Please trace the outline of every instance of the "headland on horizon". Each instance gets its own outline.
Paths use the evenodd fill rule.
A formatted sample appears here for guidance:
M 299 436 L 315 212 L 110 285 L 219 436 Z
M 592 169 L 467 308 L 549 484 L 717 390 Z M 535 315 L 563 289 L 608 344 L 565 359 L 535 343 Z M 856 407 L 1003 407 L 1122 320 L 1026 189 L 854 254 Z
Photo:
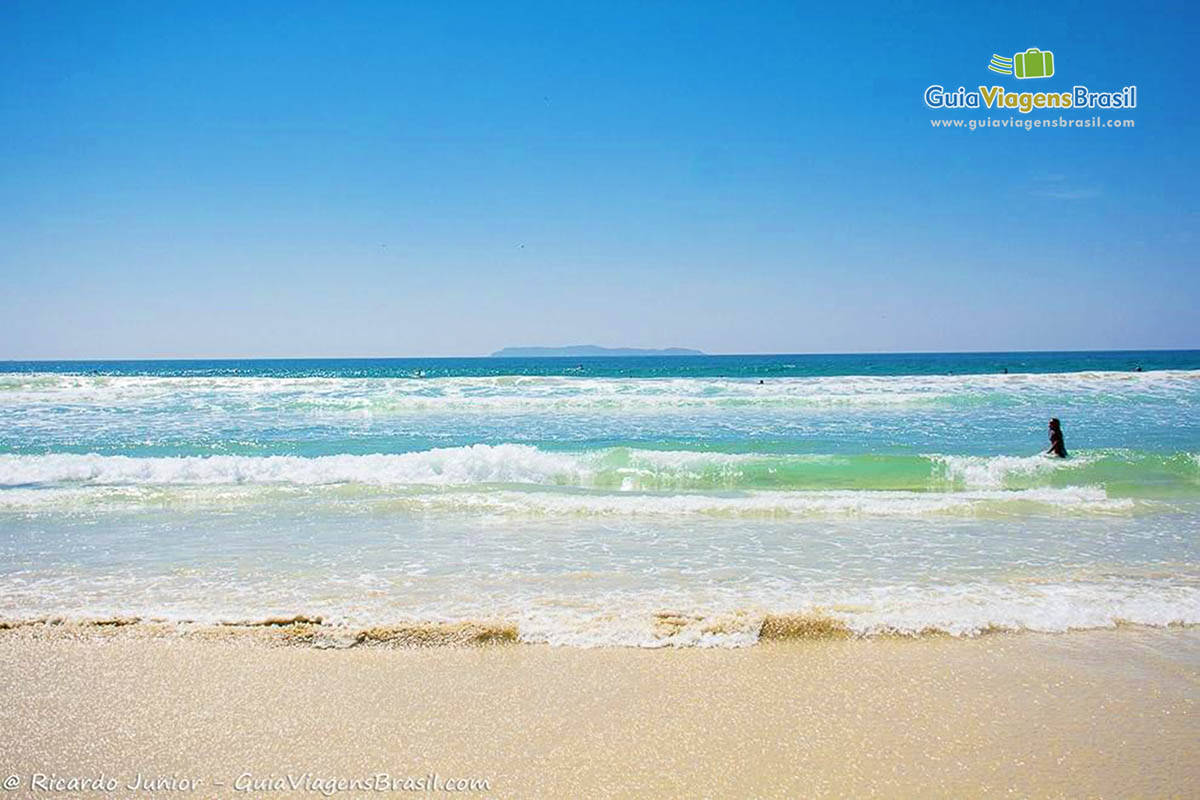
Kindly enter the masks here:
M 702 356 L 707 354 L 699 350 L 675 347 L 657 349 L 653 348 L 610 348 L 593 345 L 574 345 L 557 347 L 506 347 L 491 353 L 491 357 L 518 358 L 541 357 L 610 357 L 633 356 Z

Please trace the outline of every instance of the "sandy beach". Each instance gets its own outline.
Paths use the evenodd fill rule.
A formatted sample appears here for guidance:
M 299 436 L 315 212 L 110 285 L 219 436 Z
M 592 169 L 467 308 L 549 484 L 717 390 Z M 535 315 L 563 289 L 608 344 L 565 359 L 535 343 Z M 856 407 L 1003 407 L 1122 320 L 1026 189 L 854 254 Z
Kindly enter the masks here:
M 1052 635 L 999 633 L 965 640 L 943 637 L 766 642 L 748 649 L 575 649 L 506 643 L 478 646 L 317 648 L 282 644 L 280 636 L 180 636 L 139 625 L 101 630 L 37 625 L 0 632 L 0 770 L 16 796 L 102 794 L 30 788 L 86 779 L 105 781 L 114 796 L 148 796 L 137 784 L 157 780 L 155 796 L 320 796 L 343 784 L 342 797 L 372 793 L 351 782 L 389 780 L 487 781 L 468 795 L 506 797 L 655 796 L 1194 796 L 1200 783 L 1200 631 L 1132 629 Z

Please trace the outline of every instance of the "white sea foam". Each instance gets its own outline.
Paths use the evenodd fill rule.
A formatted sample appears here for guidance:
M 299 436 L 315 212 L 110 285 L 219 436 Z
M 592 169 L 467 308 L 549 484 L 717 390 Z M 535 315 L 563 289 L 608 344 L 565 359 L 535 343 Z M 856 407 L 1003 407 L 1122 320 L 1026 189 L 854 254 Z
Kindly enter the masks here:
M 87 454 L 0 455 L 0 486 L 64 483 L 103 485 L 291 484 L 312 485 L 355 483 L 370 485 L 452 485 L 489 483 L 578 484 L 583 481 L 586 459 L 544 451 L 526 445 L 506 444 L 497 446 L 477 445 L 392 455 L 335 455 L 314 457 L 280 456 L 253 457 L 231 456 L 140 458 Z
M 214 624 L 237 620 L 303 617 L 324 619 L 331 639 L 340 631 L 392 625 L 420 626 L 482 621 L 514 624 L 520 641 L 574 647 L 627 646 L 649 648 L 674 647 L 743 647 L 757 644 L 768 619 L 783 620 L 782 636 L 787 637 L 787 621 L 799 621 L 800 635 L 925 635 L 932 632 L 968 637 L 997 630 L 1057 633 L 1131 625 L 1155 626 L 1200 625 L 1200 587 L 1161 581 L 1084 581 L 1030 585 L 971 582 L 948 586 L 889 585 L 872 588 L 832 588 L 821 591 L 759 594 L 751 598 L 702 591 L 703 601 L 681 591 L 588 594 L 585 589 L 569 597 L 540 593 L 523 583 L 502 597 L 456 594 L 414 604 L 384 593 L 349 595 L 358 582 L 341 580 L 295 587 L 286 582 L 252 588 L 215 583 L 202 587 L 173 578 L 160 579 L 153 606 L 145 605 L 144 593 L 115 581 L 78 587 L 73 578 L 59 579 L 46 586 L 16 583 L 0 578 L 0 619 L 32 619 L 49 616 L 80 620 L 135 617 Z
M 1148 585 L 1049 584 L 1034 589 L 976 583 L 949 587 L 891 587 L 868 592 L 841 591 L 827 597 L 814 596 L 809 604 L 746 609 L 733 607 L 716 609 L 674 604 L 659 607 L 671 610 L 652 614 L 629 606 L 618 613 L 574 609 L 524 614 L 518 627 L 521 640 L 569 646 L 629 645 L 644 647 L 741 647 L 756 643 L 766 615 L 826 621 L 850 634 L 864 636 L 884 634 L 917 635 L 935 632 L 967 637 L 997 629 L 1053 633 L 1114 627 L 1123 624 L 1158 626 L 1200 624 L 1200 590 L 1193 586 Z
M 818 515 L 913 516 L 994 511 L 1005 505 L 1020 504 L 1032 510 L 1047 512 L 1126 512 L 1136 507 L 1129 498 L 1109 498 L 1103 489 L 1092 487 L 1007 491 L 921 492 L 899 491 L 838 491 L 750 492 L 733 495 L 683 494 L 637 494 L 497 491 L 440 493 L 414 496 L 394 501 L 397 507 L 420 509 L 559 516 L 669 516 L 692 515 L 729 516 L 814 516 Z
M 463 513 L 547 517 L 803 517 L 826 516 L 915 517 L 930 515 L 984 515 L 1025 513 L 1056 514 L 1112 514 L 1134 512 L 1139 505 L 1131 498 L 1110 498 L 1101 487 L 1080 487 L 944 492 L 861 490 L 792 491 L 759 491 L 728 493 L 655 493 L 544 489 L 532 491 L 492 488 L 487 490 L 391 491 L 385 487 L 374 493 L 338 494 L 311 494 L 323 487 L 292 488 L 258 484 L 239 485 L 222 484 L 158 487 L 145 485 L 19 489 L 0 490 L 0 509 L 15 511 L 129 510 L 139 508 L 193 508 L 259 505 L 302 499 L 318 508 L 323 501 L 334 507 L 348 510 L 350 502 L 364 509 L 383 508 L 395 511 L 430 513 Z
M 1095 462 L 1098 457 L 1080 453 L 1069 459 L 1059 459 L 1043 454 L 1028 456 L 975 456 L 928 454 L 927 458 L 944 468 L 946 477 L 953 481 L 961 481 L 966 487 L 979 488 L 1002 488 L 1010 478 L 1042 476 L 1061 470 L 1077 470 Z
M 559 451 L 512 443 L 496 445 L 480 444 L 396 454 L 301 456 L 201 456 L 137 457 L 91 454 L 0 454 L 0 488 L 70 483 L 94 485 L 169 485 L 268 484 L 321 485 L 349 483 L 380 486 L 500 484 L 593 487 L 599 479 L 626 479 L 626 489 L 677 487 L 689 488 L 689 481 L 702 484 L 691 488 L 740 488 L 739 483 L 751 466 L 775 475 L 787 470 L 818 476 L 825 468 L 853 471 L 853 457 L 817 454 L 770 454 L 613 448 L 585 451 Z M 931 455 L 892 457 L 902 470 L 921 466 L 914 460 L 924 460 L 931 482 L 957 481 L 969 488 L 1002 488 L 1009 477 L 1046 475 L 1061 470 L 1077 470 L 1095 462 L 1102 455 L 1082 454 L 1068 460 L 1038 457 Z M 869 464 L 878 472 L 881 463 L 877 458 Z
M 751 466 L 775 479 L 789 469 L 807 481 L 827 467 L 840 470 L 853 463 L 845 457 L 821 455 L 772 455 L 616 448 L 581 452 L 545 451 L 527 444 L 463 446 L 400 454 L 297 456 L 126 457 L 90 454 L 0 455 L 0 507 L 13 509 L 155 505 L 200 505 L 229 502 L 265 502 L 287 496 L 288 489 L 359 488 L 353 499 L 415 510 L 561 515 L 806 515 L 827 514 L 914 515 L 995 510 L 1000 504 L 1090 512 L 1127 511 L 1135 507 L 1129 498 L 1110 498 L 1102 486 L 1005 488 L 1009 476 L 1039 474 L 1088 463 L 1086 457 L 1070 462 L 1039 457 L 922 456 L 929 473 L 930 487 L 916 490 L 754 487 L 744 471 Z M 944 486 L 946 478 L 966 486 Z M 345 503 L 345 493 L 329 499 Z
M 862 634 L 895 632 L 910 633 L 932 630 L 958 635 L 970 635 L 993 629 L 1019 630 L 1055 633 L 1073 630 L 1106 628 L 1125 623 L 1159 626 L 1182 624 L 1200 624 L 1200 591 L 1194 586 L 1117 582 L 1104 584 L 1081 582 L 1028 586 L 966 584 L 929 590 L 891 591 L 878 598 L 875 605 L 854 613 L 840 615 L 851 629 Z
M 1053 374 L 787 377 L 760 384 L 753 379 L 697 378 L 481 377 L 427 378 L 338 378 L 99 376 L 36 373 L 0 375 L 0 407 L 94 405 L 109 407 L 168 406 L 176 403 L 193 410 L 213 406 L 268 411 L 291 410 L 302 413 L 379 414 L 449 411 L 453 412 L 640 411 L 742 407 L 771 408 L 905 407 L 980 402 L 1027 405 L 1042 397 L 1134 398 L 1153 401 L 1192 397 L 1200 386 L 1200 371 L 1184 370 L 1137 373 L 1095 372 Z

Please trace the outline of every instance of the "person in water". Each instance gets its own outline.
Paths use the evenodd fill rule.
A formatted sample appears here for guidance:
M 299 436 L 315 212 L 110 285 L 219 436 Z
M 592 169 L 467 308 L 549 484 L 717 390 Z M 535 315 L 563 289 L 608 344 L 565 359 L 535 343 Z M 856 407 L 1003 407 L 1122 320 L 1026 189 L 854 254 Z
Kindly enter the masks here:
M 1050 446 L 1045 453 L 1061 458 L 1066 458 L 1067 454 L 1060 422 L 1058 418 L 1051 418 L 1049 422 L 1049 432 Z

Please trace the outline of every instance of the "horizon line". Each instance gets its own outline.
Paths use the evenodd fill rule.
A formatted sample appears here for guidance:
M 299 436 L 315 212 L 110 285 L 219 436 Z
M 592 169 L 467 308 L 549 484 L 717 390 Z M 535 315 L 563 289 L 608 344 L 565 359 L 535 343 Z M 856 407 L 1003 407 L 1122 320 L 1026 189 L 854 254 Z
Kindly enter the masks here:
M 521 359 L 575 359 L 668 358 L 691 359 L 710 357 L 783 356 L 865 356 L 928 355 L 996 355 L 1070 353 L 1137 353 L 1160 352 L 1200 352 L 1200 347 L 1151 347 L 1141 348 L 1034 349 L 1026 350 L 884 350 L 784 352 L 713 352 L 701 351 L 697 354 L 659 355 L 606 355 L 602 356 L 570 355 L 515 356 L 506 358 Z M 0 364 L 73 362 L 110 363 L 149 361 L 376 361 L 431 359 L 505 359 L 489 354 L 467 355 L 315 356 L 169 356 L 111 357 L 31 358 L 0 358 Z M 633 348 L 638 349 L 668 349 L 664 348 Z

